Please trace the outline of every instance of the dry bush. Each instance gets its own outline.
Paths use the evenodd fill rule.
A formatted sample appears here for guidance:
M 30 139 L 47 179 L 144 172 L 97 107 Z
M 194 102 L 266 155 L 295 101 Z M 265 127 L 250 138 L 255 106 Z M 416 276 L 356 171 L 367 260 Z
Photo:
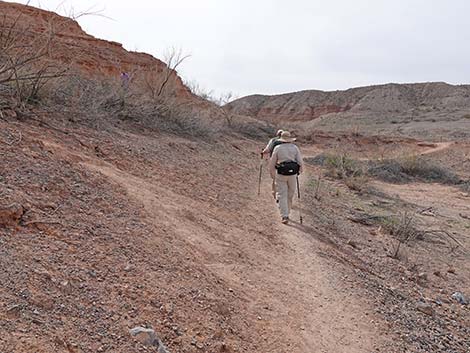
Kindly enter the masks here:
M 367 187 L 369 182 L 369 177 L 364 174 L 360 174 L 362 175 L 352 176 L 344 178 L 344 182 L 346 186 L 350 189 L 355 191 L 360 192 L 364 191 Z
M 53 60 L 54 44 L 54 40 L 56 29 L 60 24 L 49 22 L 46 30 L 41 33 L 32 30 L 31 25 L 26 25 L 21 18 L 21 13 L 12 18 L 4 14 L 0 19 L 0 94 L 8 97 L 11 102 L 17 107 L 23 107 L 27 104 L 37 102 L 40 96 L 40 92 L 45 85 L 52 80 L 65 75 L 67 70 L 60 66 Z
M 317 179 L 313 178 L 313 177 L 308 181 L 307 185 L 309 189 L 313 190 L 313 197 L 315 200 L 320 201 L 322 197 L 322 185 L 321 175 L 319 175 Z
M 462 244 L 456 237 L 447 231 L 442 229 L 427 229 L 423 230 L 418 227 L 418 223 L 415 217 L 416 213 L 413 213 L 405 211 L 397 214 L 384 216 L 364 214 L 349 219 L 355 222 L 369 226 L 373 225 L 377 225 L 390 234 L 395 239 L 398 241 L 391 255 L 393 258 L 398 259 L 401 247 L 404 243 L 408 245 L 414 241 L 420 241 L 427 240 L 442 245 L 446 244 L 450 246 L 452 252 L 459 248 L 466 251 L 465 247 Z M 434 236 L 435 240 L 431 240 Z
M 304 162 L 309 164 L 321 166 L 325 166 L 329 155 L 325 153 L 320 153 L 313 157 L 306 157 L 304 158 Z
M 163 97 L 170 97 L 176 95 L 177 82 L 179 78 L 176 70 L 190 55 L 184 55 L 181 49 L 171 48 L 164 55 L 165 66 L 163 67 L 157 64 L 151 67 L 145 68 L 133 73 L 132 85 L 140 88 L 142 93 L 146 95 L 151 99 L 159 99 Z
M 364 175 L 365 173 L 362 163 L 351 158 L 348 154 L 343 152 L 338 154 L 327 154 L 325 161 L 325 165 L 328 169 L 330 176 L 340 179 L 345 179 L 351 177 L 355 177 Z
M 217 110 L 217 113 L 221 115 L 229 128 L 233 127 L 240 130 L 240 121 L 234 126 L 235 119 L 239 119 L 240 117 L 236 115 L 228 108 L 227 104 L 231 101 L 236 99 L 236 95 L 230 92 L 223 93 L 217 96 L 214 94 L 213 90 L 207 90 L 203 88 L 195 81 L 185 81 L 184 83 L 193 94 L 208 102 L 210 102 L 215 110 Z M 249 131 L 248 135 L 253 135 Z
M 398 240 L 397 246 L 395 248 L 392 255 L 393 258 L 398 258 L 399 253 L 401 245 L 417 239 L 420 236 L 421 232 L 417 230 L 414 217 L 408 213 L 405 212 L 394 217 L 384 218 L 382 221 L 382 225 L 392 236 Z
M 360 192 L 364 191 L 368 185 L 369 179 L 364 163 L 353 159 L 344 152 L 340 153 L 332 153 L 320 154 L 311 158 L 305 159 L 305 163 L 324 166 L 328 169 L 326 175 L 338 179 L 342 180 L 349 189 Z
M 378 161 L 373 161 L 369 162 L 368 174 L 387 182 L 398 183 L 402 183 L 411 181 L 414 179 L 418 179 L 430 182 L 438 182 L 446 184 L 458 184 L 462 182 L 460 178 L 455 173 L 428 160 L 420 156 L 411 156 L 411 157 L 395 159 L 386 159 Z
M 234 116 L 233 123 L 224 130 L 227 132 L 234 132 L 243 136 L 250 138 L 257 139 L 266 138 L 274 136 L 276 131 L 274 127 L 268 123 L 249 118 L 244 117 L 240 116 Z

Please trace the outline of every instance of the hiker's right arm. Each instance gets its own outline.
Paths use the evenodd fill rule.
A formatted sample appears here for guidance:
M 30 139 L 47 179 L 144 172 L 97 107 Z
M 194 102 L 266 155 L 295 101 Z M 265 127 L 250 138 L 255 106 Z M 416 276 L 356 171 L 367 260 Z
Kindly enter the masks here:
M 269 168 L 270 174 L 272 179 L 275 179 L 276 171 L 276 165 L 278 157 L 277 154 L 277 149 L 275 149 L 269 161 Z

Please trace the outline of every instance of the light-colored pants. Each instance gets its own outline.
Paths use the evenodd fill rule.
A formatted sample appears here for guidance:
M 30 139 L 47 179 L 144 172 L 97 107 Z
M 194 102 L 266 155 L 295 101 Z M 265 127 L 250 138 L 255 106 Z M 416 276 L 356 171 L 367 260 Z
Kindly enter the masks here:
M 282 217 L 289 217 L 289 215 L 292 205 L 293 198 L 296 190 L 296 179 L 297 175 L 292 175 L 288 176 L 276 174 L 275 182 L 279 209 Z

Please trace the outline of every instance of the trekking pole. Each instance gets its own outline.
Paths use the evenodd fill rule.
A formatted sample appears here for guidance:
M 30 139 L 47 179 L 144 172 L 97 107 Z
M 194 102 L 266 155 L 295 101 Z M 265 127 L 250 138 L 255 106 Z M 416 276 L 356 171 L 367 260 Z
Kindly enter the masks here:
M 301 226 L 303 222 L 301 207 L 301 198 L 299 182 L 299 175 L 297 173 L 296 179 L 297 185 L 297 189 L 299 204 L 299 208 L 300 222 Z
M 261 158 L 259 170 L 258 188 L 258 196 L 260 196 L 261 188 L 262 173 L 263 163 L 263 155 L 261 152 Z

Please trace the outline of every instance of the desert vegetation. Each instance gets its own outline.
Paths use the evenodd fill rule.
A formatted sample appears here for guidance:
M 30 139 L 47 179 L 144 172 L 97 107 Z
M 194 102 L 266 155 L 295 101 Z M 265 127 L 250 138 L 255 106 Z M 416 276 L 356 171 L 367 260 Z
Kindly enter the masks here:
M 231 99 L 231 94 L 222 95 L 217 99 L 212 95 L 205 95 L 195 90 L 194 95 L 182 84 L 176 70 L 190 56 L 184 54 L 180 49 L 172 48 L 164 55 L 164 65 L 156 64 L 137 68 L 125 73 L 126 77 L 88 74 L 81 69 L 79 64 L 82 60 L 81 56 L 74 57 L 72 62 L 66 64 L 58 59 L 60 50 L 57 45 L 58 35 L 71 19 L 62 17 L 59 21 L 50 20 L 47 27 L 39 34 L 30 27 L 24 25 L 20 13 L 15 17 L 4 15 L 1 20 L 0 27 L 0 96 L 2 106 L 6 109 L 30 117 L 34 109 L 42 109 L 48 113 L 59 112 L 67 112 L 68 121 L 85 122 L 96 127 L 102 127 L 104 123 L 131 121 L 153 129 L 180 135 L 196 137 L 213 138 L 223 131 L 244 134 L 248 136 L 266 136 L 274 130 L 267 124 L 246 117 L 237 119 L 222 106 Z
M 468 174 L 458 172 L 452 168 L 453 162 L 439 162 L 435 155 L 412 155 L 407 151 L 393 158 L 384 155 L 376 148 L 376 158 L 360 158 L 354 152 L 356 143 L 345 143 L 340 149 L 333 143 L 315 156 L 306 158 L 313 172 L 306 184 L 304 210 L 308 223 L 318 240 L 337 249 L 336 257 L 354 265 L 358 273 L 370 273 L 364 276 L 371 295 L 377 295 L 377 301 L 383 305 L 383 316 L 399 328 L 402 339 L 410 344 L 408 350 L 436 352 L 449 350 L 464 351 L 464 341 L 454 342 L 453 348 L 435 342 L 435 332 L 445 335 L 453 335 L 454 329 L 448 329 L 446 322 L 451 319 L 441 310 L 442 301 L 438 292 L 459 298 L 462 284 L 454 279 L 468 260 L 469 250 L 466 236 L 469 228 L 465 203 Z M 426 320 L 427 326 L 418 333 L 415 328 L 421 325 L 422 320 Z M 324 233 L 317 233 L 320 223 Z
M 6 96 L 14 105 L 14 107 L 23 108 L 29 103 L 38 103 L 41 97 L 42 89 L 53 80 L 62 77 L 66 74 L 67 70 L 57 64 L 53 59 L 55 26 L 52 22 L 39 36 L 34 32 L 30 26 L 24 24 L 21 20 L 21 15 L 11 18 L 3 14 L 0 19 L 0 93 L 5 100 Z
M 428 157 L 416 155 L 393 158 L 381 158 L 374 160 L 361 160 L 352 158 L 347 152 L 331 152 L 320 154 L 313 158 L 306 159 L 308 163 L 324 166 L 327 170 L 326 175 L 336 179 L 343 180 L 345 184 L 354 190 L 361 191 L 368 181 L 372 179 L 382 180 L 386 182 L 399 184 L 413 182 L 413 181 L 432 182 L 458 186 L 465 190 L 468 186 L 469 181 L 459 176 L 449 168 L 440 165 Z

